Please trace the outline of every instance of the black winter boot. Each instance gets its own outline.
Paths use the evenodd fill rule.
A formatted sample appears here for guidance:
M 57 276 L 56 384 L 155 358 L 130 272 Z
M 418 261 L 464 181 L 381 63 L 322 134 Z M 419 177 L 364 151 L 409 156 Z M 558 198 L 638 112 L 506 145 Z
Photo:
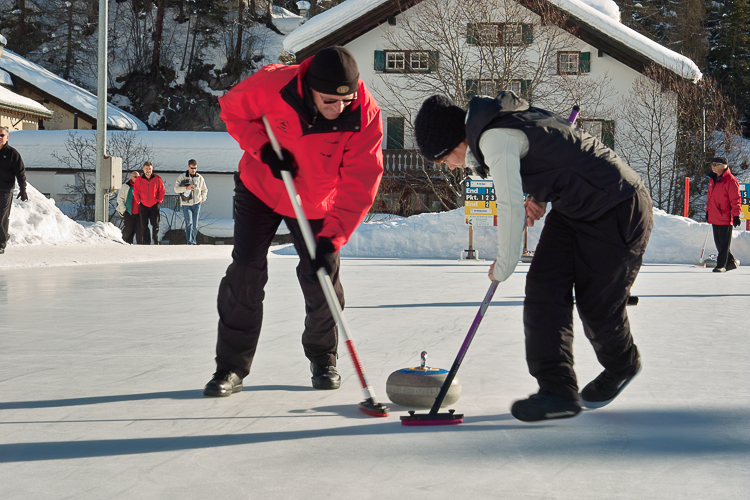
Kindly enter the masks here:
M 212 397 L 227 397 L 234 393 L 241 391 L 243 386 L 242 379 L 232 371 L 226 370 L 219 370 L 214 375 L 211 381 L 207 383 L 204 389 L 204 395 Z
M 532 395 L 527 399 L 514 402 L 511 408 L 511 413 L 516 419 L 527 422 L 531 422 L 552 419 L 570 418 L 579 414 L 582 409 L 579 401 L 568 399 L 552 393 L 544 391 L 540 391 L 539 393 Z
M 587 408 L 600 408 L 608 404 L 618 396 L 619 394 L 641 370 L 640 360 L 638 360 L 636 365 L 630 372 L 618 376 L 606 370 L 605 370 L 591 382 L 584 387 L 580 394 L 583 405 Z
M 312 373 L 311 379 L 313 388 L 323 390 L 332 390 L 340 388 L 341 378 L 337 371 L 336 367 L 331 365 L 320 365 L 311 362 L 310 368 Z

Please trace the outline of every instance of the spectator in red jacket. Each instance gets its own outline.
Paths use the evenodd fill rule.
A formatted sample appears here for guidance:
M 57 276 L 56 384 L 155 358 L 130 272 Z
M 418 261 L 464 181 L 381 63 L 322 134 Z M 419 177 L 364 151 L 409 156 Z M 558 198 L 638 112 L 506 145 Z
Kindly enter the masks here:
M 335 324 L 316 274 L 322 266 L 328 270 L 340 303 L 344 305 L 343 289 L 339 277 L 339 249 L 346 243 L 373 203 L 383 171 L 381 110 L 359 77 L 357 64 L 351 53 L 343 47 L 328 47 L 298 65 L 266 65 L 220 98 L 221 116 L 229 131 L 244 151 L 235 180 L 235 208 L 233 261 L 221 282 L 218 295 L 219 326 L 216 353 L 217 370 L 204 389 L 205 396 L 228 396 L 242 389 L 242 381 L 249 373 L 260 333 L 263 310 L 264 287 L 268 278 L 266 254 L 282 219 L 289 228 L 300 259 L 297 274 L 305 298 L 306 316 L 302 342 L 305 354 L 311 363 L 312 384 L 315 389 L 338 389 L 341 379 L 336 368 L 338 335 Z M 310 259 L 281 176 L 283 169 L 292 173 L 301 202 L 317 240 L 316 260 Z M 261 119 L 265 114 L 283 150 L 283 160 L 279 160 L 273 151 Z
M 717 264 L 713 271 L 720 273 L 736 269 L 739 263 L 735 259 L 730 250 L 732 235 L 732 228 L 740 225 L 741 198 L 738 180 L 730 171 L 725 157 L 714 157 L 711 162 L 711 169 L 706 207 L 708 224 L 712 224 L 714 240 L 718 251 Z
M 165 187 L 161 178 L 157 175 L 153 174 L 153 165 L 150 161 L 146 161 L 143 167 L 143 175 L 139 177 L 135 180 L 133 191 L 133 201 L 138 204 L 138 210 L 143 231 L 147 234 L 149 221 L 152 227 L 152 237 L 154 244 L 159 245 L 159 239 L 160 205 L 163 201 L 165 196 Z

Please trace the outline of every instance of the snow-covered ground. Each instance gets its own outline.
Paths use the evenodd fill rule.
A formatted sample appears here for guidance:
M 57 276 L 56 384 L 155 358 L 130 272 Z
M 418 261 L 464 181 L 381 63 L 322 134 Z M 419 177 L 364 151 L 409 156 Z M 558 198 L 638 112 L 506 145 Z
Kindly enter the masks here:
M 0 264 L 0 499 L 252 499 L 517 498 L 540 499 L 745 499 L 750 488 L 750 358 L 745 317 L 750 266 L 721 275 L 691 265 L 693 249 L 687 264 L 645 264 L 632 291 L 641 302 L 628 310 L 645 369 L 611 405 L 567 420 L 525 425 L 509 416 L 510 403 L 537 390 L 525 367 L 522 316 L 526 263 L 500 286 L 459 372 L 463 394 L 454 407 L 466 417 L 461 426 L 404 428 L 397 419 L 409 409 L 386 401 L 386 379 L 396 369 L 418 365 L 420 351 L 427 350 L 429 366 L 449 368 L 488 288 L 487 263 L 459 263 L 455 249 L 441 257 L 416 258 L 428 248 L 454 245 L 452 224 L 425 216 L 367 224 L 358 231 L 359 247 L 373 245 L 372 256 L 342 258 L 342 278 L 346 293 L 346 316 L 375 394 L 391 407 L 388 418 L 367 417 L 356 409 L 363 396 L 351 359 L 342 345 L 339 366 L 344 382 L 338 391 L 314 391 L 299 339 L 303 328 L 304 304 L 295 273 L 298 257 L 285 254 L 287 247 L 274 247 L 270 255 L 264 327 L 254 365 L 242 392 L 225 399 L 203 398 L 201 389 L 214 372 L 217 286 L 230 260 L 231 246 L 133 246 L 121 244 L 112 228 L 102 224 L 82 226 L 60 217 L 53 204 L 30 188 L 30 202 L 13 202 L 12 241 Z M 678 255 L 681 241 L 702 240 L 706 226 L 660 215 L 652 242 L 656 256 Z M 576 318 L 576 368 L 582 385 L 601 370 Z M 392 257 L 397 243 L 412 242 L 415 255 Z

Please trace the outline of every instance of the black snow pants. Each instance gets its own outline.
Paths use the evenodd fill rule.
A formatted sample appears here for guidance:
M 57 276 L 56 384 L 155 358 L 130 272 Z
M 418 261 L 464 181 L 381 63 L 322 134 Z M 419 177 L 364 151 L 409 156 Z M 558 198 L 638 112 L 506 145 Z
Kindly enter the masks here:
M 124 226 L 122 232 L 122 237 L 125 242 L 131 244 L 133 243 L 134 237 L 138 245 L 144 245 L 144 232 L 141 225 L 140 215 L 133 215 L 126 211 L 125 211 L 123 215 Z
M 624 201 L 594 221 L 574 220 L 552 209 L 548 214 L 527 276 L 523 318 L 524 322 L 527 363 L 531 375 L 537 379 L 540 389 L 570 399 L 578 399 L 578 387 L 573 365 L 573 290 L 575 290 L 575 302 L 587 336 L 595 350 L 598 361 L 606 369 L 616 374 L 626 373 L 634 367 L 639 356 L 631 334 L 626 308 L 632 285 L 640 268 L 653 225 L 652 201 L 646 189 L 639 189 L 633 197 Z
M 0 249 L 4 249 L 6 247 L 9 236 L 9 220 L 13 198 L 13 187 L 9 191 L 0 189 Z
M 264 287 L 268 279 L 267 253 L 277 229 L 283 219 L 290 231 L 294 245 L 300 258 L 297 268 L 297 276 L 304 296 L 306 315 L 302 341 L 305 356 L 313 363 L 336 366 L 338 334 L 334 319 L 331 314 L 308 252 L 297 220 L 277 214 L 247 189 L 236 173 L 235 178 L 235 207 L 233 260 L 220 284 L 217 301 L 219 316 L 216 363 L 218 370 L 230 369 L 243 378 L 249 374 L 259 338 L 263 316 Z M 332 268 L 331 279 L 342 308 L 344 304 L 344 294 L 339 278 L 339 253 L 335 252 L 329 262 Z M 309 220 L 312 230 L 316 236 L 322 228 L 323 220 Z
M 154 206 L 148 207 L 142 204 L 139 204 L 139 213 L 141 226 L 144 234 L 144 239 L 148 234 L 148 232 L 149 220 L 152 228 L 152 239 L 155 244 L 159 241 L 158 236 L 159 232 L 160 212 L 160 204 L 156 203 Z
M 714 241 L 718 251 L 716 268 L 726 268 L 729 262 L 734 262 L 735 259 L 730 250 L 733 225 L 712 225 Z

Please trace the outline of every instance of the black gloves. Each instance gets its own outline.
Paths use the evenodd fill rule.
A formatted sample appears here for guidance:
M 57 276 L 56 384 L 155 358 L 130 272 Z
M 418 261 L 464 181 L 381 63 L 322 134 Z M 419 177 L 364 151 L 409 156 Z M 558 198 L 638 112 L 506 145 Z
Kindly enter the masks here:
M 291 152 L 284 148 L 282 148 L 282 152 L 283 160 L 279 159 L 270 142 L 264 145 L 261 150 L 261 161 L 267 165 L 268 165 L 274 177 L 281 180 L 282 178 L 281 171 L 289 171 L 293 178 L 296 177 L 297 171 L 297 165 Z
M 18 193 L 17 199 L 19 199 L 22 201 L 28 201 L 28 196 L 25 188 L 20 188 L 19 191 L 19 195 Z
M 741 223 L 740 217 L 738 216 L 734 216 L 733 219 L 733 225 L 734 227 L 738 227 Z
M 316 249 L 316 257 L 313 261 L 313 269 L 317 272 L 318 269 L 323 268 L 330 274 L 332 273 L 333 255 L 335 251 L 334 245 L 330 239 L 326 237 L 320 237 L 317 242 Z

